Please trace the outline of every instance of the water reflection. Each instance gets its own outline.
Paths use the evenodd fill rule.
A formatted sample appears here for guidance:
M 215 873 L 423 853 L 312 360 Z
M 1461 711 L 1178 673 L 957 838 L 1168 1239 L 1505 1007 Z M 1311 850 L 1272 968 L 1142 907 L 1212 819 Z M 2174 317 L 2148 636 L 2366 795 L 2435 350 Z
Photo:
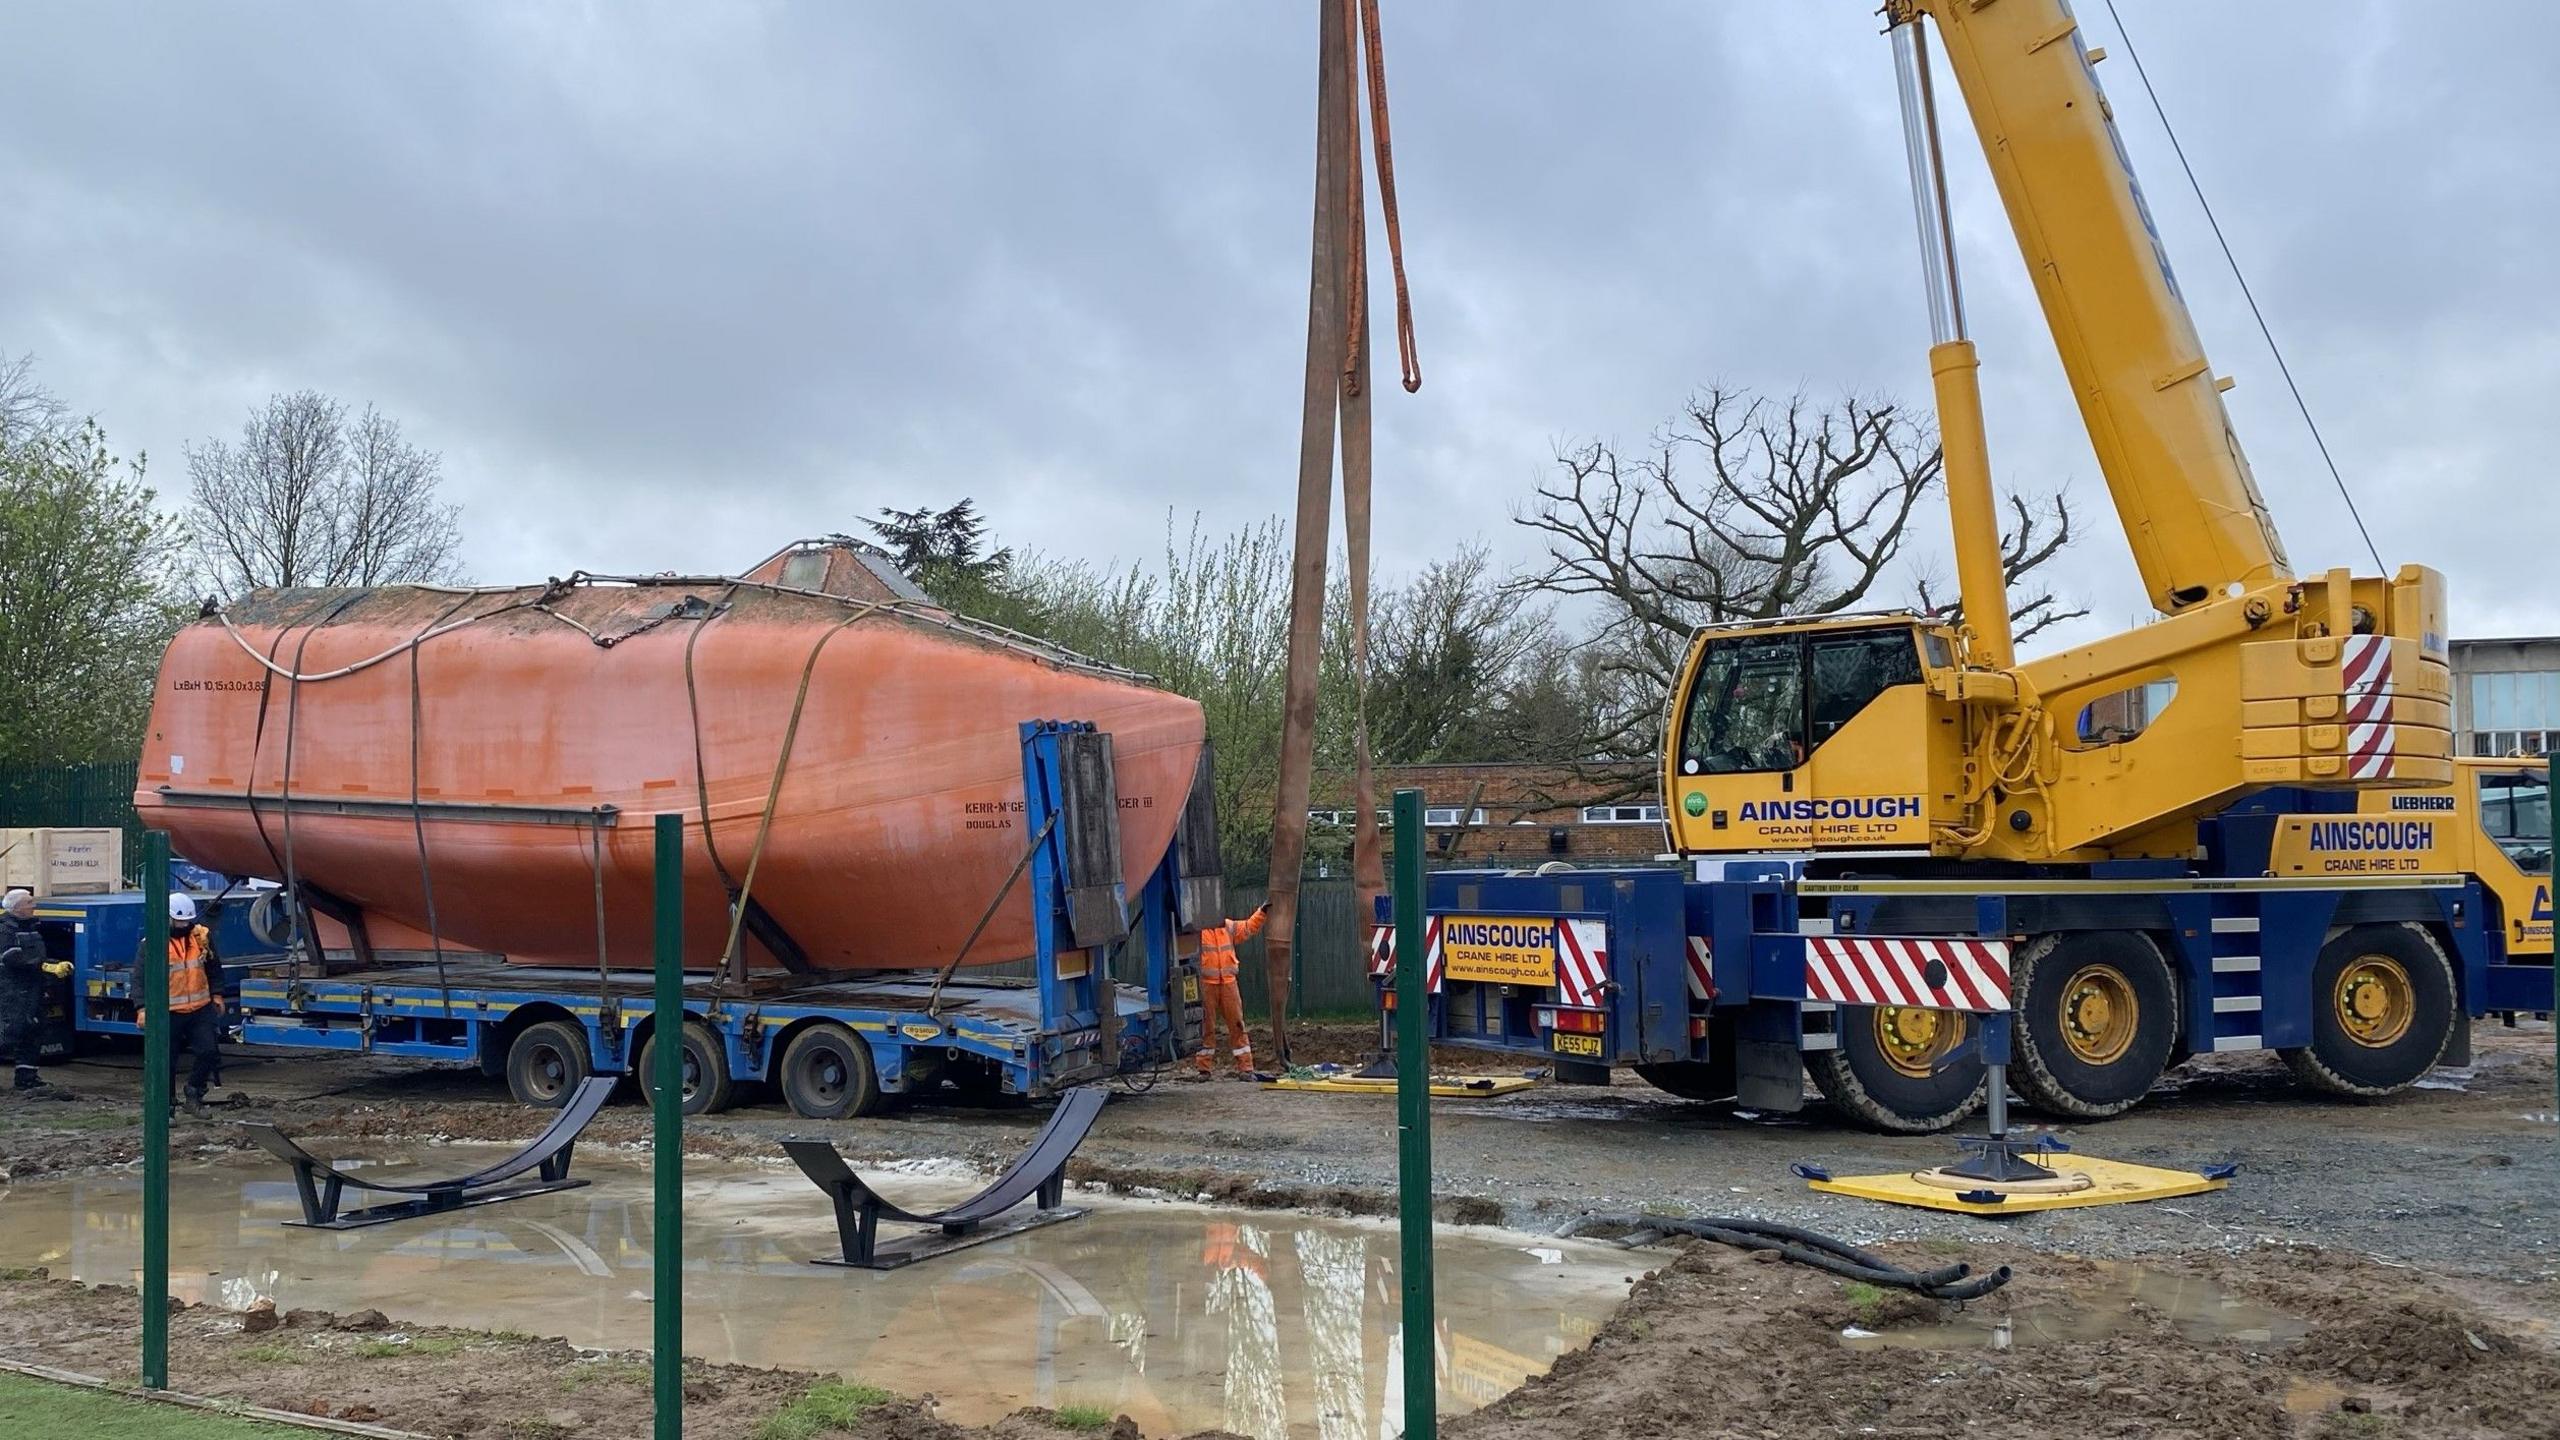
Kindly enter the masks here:
M 1130 1414 L 1151 1432 L 1222 1428 L 1260 1440 L 1369 1440 L 1401 1432 L 1400 1256 L 1393 1228 L 1359 1222 L 1081 1199 L 1094 1214 L 891 1273 L 851 1272 L 808 1264 L 835 1245 L 826 1198 L 791 1171 L 696 1165 L 687 1184 L 687 1351 L 716 1360 L 843 1372 L 908 1393 L 932 1393 L 949 1419 L 984 1423 L 1022 1405 L 1088 1404 Z M 299 1212 L 292 1187 L 260 1160 L 236 1157 L 180 1171 L 173 1185 L 172 1294 L 237 1309 L 264 1298 L 283 1308 L 379 1309 L 407 1320 L 557 1334 L 584 1345 L 644 1348 L 650 1340 L 651 1208 L 646 1168 L 623 1157 L 580 1157 L 591 1187 L 425 1220 L 341 1233 L 284 1227 Z M 1442 1237 L 1435 1256 L 1441 1318 L 1432 1342 L 1444 1412 L 1485 1404 L 1583 1343 L 1624 1293 L 1629 1257 L 1600 1247 L 1562 1246 L 1563 1263 L 1541 1263 L 1524 1237 L 1462 1231 Z M 140 1176 L 115 1172 L 0 1189 L 0 1265 L 40 1265 L 91 1282 L 135 1283 Z M 925 1203 L 963 1193 L 948 1181 L 904 1181 L 899 1198 Z

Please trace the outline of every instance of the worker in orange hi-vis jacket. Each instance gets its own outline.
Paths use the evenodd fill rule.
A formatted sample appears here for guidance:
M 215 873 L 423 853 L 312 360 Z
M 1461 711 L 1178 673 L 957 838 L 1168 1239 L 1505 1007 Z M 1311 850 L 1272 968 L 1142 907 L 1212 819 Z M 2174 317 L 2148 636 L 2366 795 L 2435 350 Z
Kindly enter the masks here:
M 1260 934 L 1267 920 L 1268 904 L 1256 908 L 1249 916 L 1204 928 L 1200 933 L 1200 975 L 1203 993 L 1204 1030 L 1202 1046 L 1195 1059 L 1199 1076 L 1212 1076 L 1222 1027 L 1226 1038 L 1232 1041 L 1236 1073 L 1248 1079 L 1255 1073 L 1249 1034 L 1245 1027 L 1238 978 L 1236 946 Z

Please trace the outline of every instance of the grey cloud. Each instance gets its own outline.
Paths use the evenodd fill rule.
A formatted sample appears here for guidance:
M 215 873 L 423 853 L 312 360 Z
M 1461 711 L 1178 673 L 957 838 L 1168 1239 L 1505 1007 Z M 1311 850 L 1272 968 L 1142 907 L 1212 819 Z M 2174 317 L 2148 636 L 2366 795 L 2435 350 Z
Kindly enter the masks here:
M 19 13 L 0 79 L 0 349 L 38 351 L 47 379 L 176 481 L 180 442 L 228 432 L 266 390 L 311 385 L 381 406 L 446 455 L 476 574 L 499 579 L 585 567 L 725 567 L 884 506 L 978 496 L 1010 540 L 1095 558 L 1152 554 L 1168 508 L 1228 526 L 1289 508 L 1303 327 L 1314 21 L 1305 6 L 46 6 Z M 1428 386 L 1380 397 L 1381 562 L 1407 568 L 1479 534 L 1522 553 L 1506 522 L 1560 438 L 1641 436 L 1704 380 L 1926 396 L 1925 340 L 1885 44 L 1868 5 L 1395 3 L 1386 15 L 1406 227 Z M 2560 126 L 2560 95 L 2526 44 L 2539 13 L 2518 0 L 2443 26 L 2397 6 L 2125 4 L 2186 143 L 2391 560 L 2422 558 L 2454 571 L 2460 629 L 2560 630 L 2536 557 L 2560 331 L 2542 257 L 2557 207 L 2540 152 Z M 2101 69 L 2259 470 L 2303 567 L 2361 558 L 2121 52 Z M 1951 117 L 1959 208 L 2000 474 L 2022 485 L 2067 482 L 2094 521 L 2105 494 L 1968 131 Z M 2072 578 L 2108 625 L 2140 604 L 2120 540 L 2093 524 Z

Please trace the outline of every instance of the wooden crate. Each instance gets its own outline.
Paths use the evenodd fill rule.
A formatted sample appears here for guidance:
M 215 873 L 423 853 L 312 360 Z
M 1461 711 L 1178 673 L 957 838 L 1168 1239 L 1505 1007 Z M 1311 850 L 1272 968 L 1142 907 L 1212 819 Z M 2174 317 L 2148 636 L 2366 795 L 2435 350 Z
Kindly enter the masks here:
M 0 876 L 0 886 L 32 888 L 39 896 L 104 893 L 122 889 L 122 831 L 112 827 L 46 827 L 0 829 Z

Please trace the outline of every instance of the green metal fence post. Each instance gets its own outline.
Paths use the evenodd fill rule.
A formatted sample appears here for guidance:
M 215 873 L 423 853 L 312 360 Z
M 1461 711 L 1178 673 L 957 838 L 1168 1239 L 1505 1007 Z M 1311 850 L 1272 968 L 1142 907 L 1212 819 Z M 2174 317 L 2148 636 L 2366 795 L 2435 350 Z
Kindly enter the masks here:
M 1428 1109 L 1430 1078 L 1425 1026 L 1428 996 L 1424 907 L 1424 861 L 1423 790 L 1398 789 L 1393 802 L 1395 833 L 1393 904 L 1395 927 L 1399 1141 L 1399 1213 L 1403 1270 L 1402 1321 L 1406 1440 L 1436 1440 L 1436 1334 L 1432 1239 L 1432 1184 Z
M 654 1092 L 654 1217 L 652 1233 L 654 1266 L 654 1435 L 657 1440 L 682 1440 L 682 1278 L 682 1033 L 683 1016 L 682 917 L 683 817 L 670 813 L 655 817 L 655 926 L 653 1035 L 656 1041 L 651 1087 Z M 676 1020 L 675 1033 L 669 1035 L 666 1020 Z
M 167 1354 L 168 1323 L 170 1111 L 173 1101 L 168 958 L 169 936 L 169 853 L 166 835 L 155 831 L 145 835 L 142 872 L 143 942 L 134 967 L 145 1042 L 145 1061 L 142 1094 L 144 1176 L 141 1273 L 142 1337 L 141 1382 L 145 1389 L 164 1390 L 168 1387 Z

